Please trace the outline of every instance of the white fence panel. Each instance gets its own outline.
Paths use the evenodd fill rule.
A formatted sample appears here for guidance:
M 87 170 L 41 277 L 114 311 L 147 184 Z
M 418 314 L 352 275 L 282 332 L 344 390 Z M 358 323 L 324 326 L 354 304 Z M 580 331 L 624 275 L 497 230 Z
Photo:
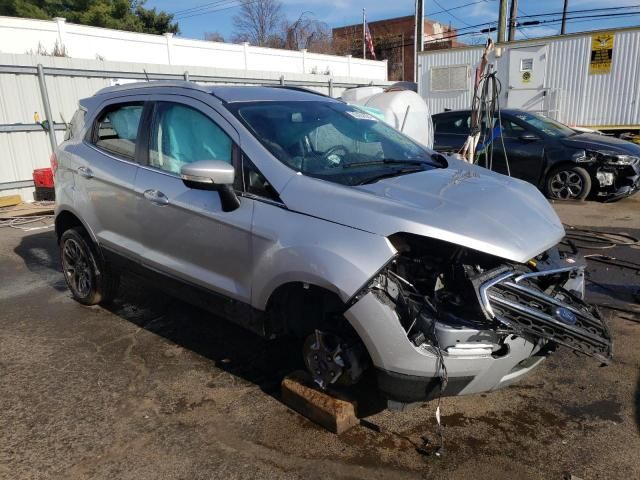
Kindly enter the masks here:
M 387 62 L 352 58 L 348 56 L 319 55 L 306 52 L 257 47 L 246 44 L 241 45 L 182 38 L 171 34 L 155 35 L 130 32 L 67 23 L 62 17 L 49 21 L 4 17 L 0 17 L 0 53 L 22 54 L 38 50 L 39 46 L 51 53 L 56 43 L 64 46 L 69 57 L 77 58 L 173 65 L 184 65 L 266 71 L 277 71 L 285 73 L 314 73 L 350 77 L 362 77 L 377 81 L 387 81 Z
M 342 77 L 275 71 L 251 71 L 243 68 L 233 69 L 211 68 L 200 66 L 186 66 L 120 62 L 44 56 L 9 54 L 0 54 L 0 194 L 16 193 L 22 195 L 24 200 L 32 200 L 33 187 L 7 189 L 14 182 L 29 182 L 33 169 L 48 167 L 51 149 L 47 133 L 39 126 L 34 123 L 34 113 L 38 112 L 41 121 L 46 119 L 36 69 L 38 63 L 43 66 L 53 121 L 60 130 L 56 131 L 57 142 L 61 143 L 63 135 L 63 122 L 70 120 L 81 99 L 92 95 L 101 88 L 111 85 L 118 79 L 130 79 L 145 80 L 145 72 L 152 78 L 184 79 L 185 71 L 194 82 L 210 84 L 232 84 L 277 85 L 281 83 L 305 86 L 321 93 L 339 96 L 345 88 L 370 84 L 371 78 Z M 33 131 L 5 131 L 14 128 Z M 376 85 L 387 85 L 390 83 L 377 81 Z M 320 56 L 320 60 L 326 60 L 332 56 Z

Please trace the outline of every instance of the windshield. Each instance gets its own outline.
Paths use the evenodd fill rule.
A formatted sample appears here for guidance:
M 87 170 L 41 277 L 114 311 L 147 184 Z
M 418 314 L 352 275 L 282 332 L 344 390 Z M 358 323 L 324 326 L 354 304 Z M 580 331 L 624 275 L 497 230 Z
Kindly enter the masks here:
M 515 117 L 525 122 L 544 134 L 553 137 L 565 137 L 576 134 L 576 132 L 570 128 L 556 121 L 540 115 L 524 112 L 515 113 Z
M 228 107 L 252 132 L 261 143 L 278 159 L 291 168 L 304 174 L 347 185 L 356 185 L 372 182 L 382 178 L 421 171 L 443 165 L 432 157 L 432 152 L 409 139 L 375 117 L 355 107 L 336 102 L 318 101 L 293 101 L 289 102 L 256 102 L 233 104 Z

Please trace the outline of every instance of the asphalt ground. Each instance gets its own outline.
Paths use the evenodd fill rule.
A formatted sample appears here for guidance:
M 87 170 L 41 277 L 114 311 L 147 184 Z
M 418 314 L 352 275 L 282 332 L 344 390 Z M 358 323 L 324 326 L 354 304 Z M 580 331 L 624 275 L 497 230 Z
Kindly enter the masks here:
M 118 302 L 108 308 L 82 306 L 71 299 L 62 277 L 52 230 L 23 231 L 0 228 L 0 479 L 76 479 L 340 478 L 357 479 L 396 478 L 558 479 L 574 477 L 585 479 L 640 479 L 640 318 L 628 312 L 606 310 L 615 343 L 615 360 L 605 368 L 596 361 L 561 348 L 519 385 L 488 394 L 443 399 L 444 456 L 420 453 L 418 447 L 439 445 L 433 401 L 406 412 L 379 411 L 365 417 L 360 425 L 337 437 L 290 410 L 279 401 L 279 381 L 299 358 L 285 343 L 271 343 L 159 292 L 135 277 L 125 277 Z M 573 224 L 609 226 L 638 235 L 639 202 L 634 199 L 606 205 L 588 203 L 558 206 L 562 218 Z M 631 310 L 638 304 L 639 274 L 592 262 L 589 269 L 590 299 Z M 640 262 L 640 251 L 626 247 L 606 251 L 610 255 Z

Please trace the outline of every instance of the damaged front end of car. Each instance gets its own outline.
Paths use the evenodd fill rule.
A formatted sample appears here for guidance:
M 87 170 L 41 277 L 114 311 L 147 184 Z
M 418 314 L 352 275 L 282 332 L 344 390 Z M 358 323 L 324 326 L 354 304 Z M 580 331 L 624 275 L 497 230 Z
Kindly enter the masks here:
M 352 298 L 345 315 L 364 343 L 377 370 L 379 390 L 391 401 L 409 403 L 427 400 L 438 395 L 459 395 L 490 391 L 504 387 L 527 375 L 559 344 L 608 363 L 612 354 L 611 335 L 597 309 L 584 302 L 584 260 L 554 247 L 523 264 L 509 261 L 464 247 L 411 234 L 401 233 L 388 238 L 398 253 Z

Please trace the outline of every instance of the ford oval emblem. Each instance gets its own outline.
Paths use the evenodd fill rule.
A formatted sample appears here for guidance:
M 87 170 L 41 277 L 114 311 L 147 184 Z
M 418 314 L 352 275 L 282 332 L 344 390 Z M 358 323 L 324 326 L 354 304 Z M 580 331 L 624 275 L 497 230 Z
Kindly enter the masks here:
M 575 325 L 577 320 L 577 316 L 572 312 L 568 308 L 560 307 L 555 310 L 554 315 L 556 319 L 566 324 L 571 325 Z

